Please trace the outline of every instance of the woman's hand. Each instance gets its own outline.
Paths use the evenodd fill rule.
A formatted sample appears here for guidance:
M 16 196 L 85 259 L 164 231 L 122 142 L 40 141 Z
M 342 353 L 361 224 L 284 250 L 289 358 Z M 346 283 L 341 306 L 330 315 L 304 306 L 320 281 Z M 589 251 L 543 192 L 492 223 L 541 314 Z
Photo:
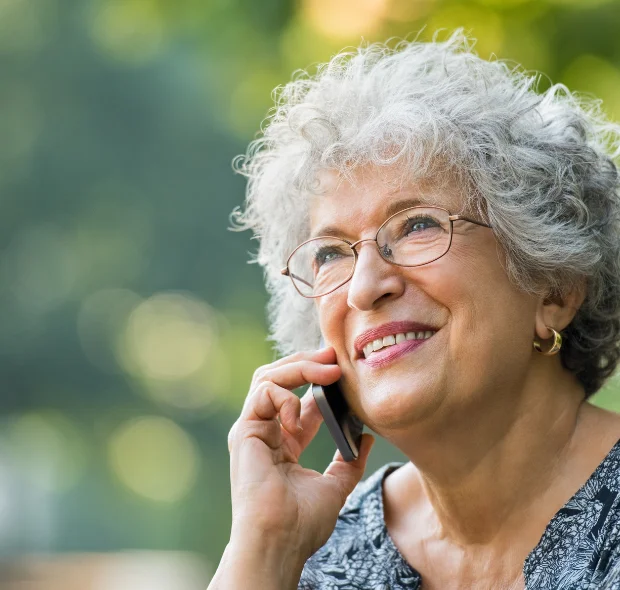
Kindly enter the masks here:
M 334 530 L 339 512 L 348 496 L 362 477 L 374 437 L 364 433 L 358 459 L 346 463 L 338 450 L 323 474 L 302 467 L 298 462 L 300 455 L 317 433 L 323 419 L 310 390 L 300 399 L 289 390 L 311 383 L 330 385 L 342 376 L 333 347 L 328 347 L 317 351 L 306 351 L 294 354 L 259 368 L 255 373 L 242 412 L 229 433 L 229 449 L 231 456 L 231 483 L 233 518 L 231 542 L 242 543 L 245 536 L 277 542 L 299 553 L 303 562 L 324 544 Z M 299 417 L 303 430 L 296 424 Z

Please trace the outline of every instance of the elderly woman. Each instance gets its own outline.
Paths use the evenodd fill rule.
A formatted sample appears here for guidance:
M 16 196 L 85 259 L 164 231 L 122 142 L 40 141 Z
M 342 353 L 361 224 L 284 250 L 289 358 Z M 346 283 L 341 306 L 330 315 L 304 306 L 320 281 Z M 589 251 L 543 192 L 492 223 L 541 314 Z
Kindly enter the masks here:
M 620 355 L 620 179 L 612 158 L 618 155 L 620 127 L 606 120 L 595 102 L 580 102 L 562 85 L 537 94 L 534 78 L 499 61 L 484 61 L 472 53 L 468 39 L 458 32 L 445 42 L 403 42 L 393 49 L 379 44 L 336 56 L 313 77 L 299 77 L 281 89 L 273 116 L 238 167 L 249 179 L 247 207 L 238 219 L 261 239 L 257 260 L 266 271 L 272 336 L 284 357 L 256 371 L 243 409 L 230 434 L 233 521 L 230 540 L 210 588 L 321 589 L 620 589 L 620 415 L 593 406 L 588 400 L 614 371 Z M 360 483 L 374 437 L 365 432 L 357 460 L 346 462 L 338 451 L 323 474 L 301 467 L 298 458 L 316 434 L 322 418 L 310 391 L 300 399 L 290 390 L 311 383 L 327 385 L 338 381 L 352 412 L 372 431 L 400 449 L 410 461 L 389 463 Z M 329 346 L 317 350 L 321 334 Z

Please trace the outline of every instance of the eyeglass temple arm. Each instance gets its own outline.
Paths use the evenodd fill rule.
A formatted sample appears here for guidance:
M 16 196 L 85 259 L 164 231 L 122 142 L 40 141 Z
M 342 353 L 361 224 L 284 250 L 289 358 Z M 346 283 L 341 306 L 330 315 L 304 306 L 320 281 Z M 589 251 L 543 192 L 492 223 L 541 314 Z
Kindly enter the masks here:
M 295 274 L 291 274 L 288 269 L 286 267 L 281 270 L 281 274 L 286 276 L 290 276 L 290 277 L 298 280 L 306 285 L 311 288 L 313 287 L 313 286 L 302 278 Z
M 470 222 L 480 226 L 491 228 L 492 228 L 492 226 L 483 222 L 468 218 L 461 215 L 450 215 L 449 218 L 451 221 L 462 220 Z

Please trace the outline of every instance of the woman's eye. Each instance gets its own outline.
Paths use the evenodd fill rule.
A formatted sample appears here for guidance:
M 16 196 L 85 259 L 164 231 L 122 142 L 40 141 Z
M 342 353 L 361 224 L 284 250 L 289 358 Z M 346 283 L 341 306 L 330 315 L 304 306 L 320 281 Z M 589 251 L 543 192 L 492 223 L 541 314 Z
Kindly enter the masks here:
M 318 250 L 315 254 L 314 259 L 315 266 L 320 267 L 325 264 L 332 262 L 342 257 L 344 253 L 340 249 L 331 247 L 329 248 L 322 248 Z
M 407 235 L 413 233 L 419 233 L 429 229 L 437 227 L 438 223 L 433 219 L 429 217 L 421 218 L 408 219 L 408 221 L 405 233 Z

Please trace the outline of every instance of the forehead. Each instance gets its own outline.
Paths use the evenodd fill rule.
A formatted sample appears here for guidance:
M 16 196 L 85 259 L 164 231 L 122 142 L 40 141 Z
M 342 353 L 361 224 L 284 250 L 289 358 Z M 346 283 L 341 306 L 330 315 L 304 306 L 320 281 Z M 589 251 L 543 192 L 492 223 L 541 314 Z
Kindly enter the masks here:
M 416 180 L 403 180 L 402 175 L 374 169 L 368 170 L 357 171 L 349 180 L 332 171 L 322 171 L 318 176 L 320 192 L 309 196 L 310 231 L 312 236 L 330 234 L 334 231 L 323 232 L 323 228 L 339 228 L 339 233 L 356 234 L 367 229 L 375 229 L 392 214 L 409 207 L 426 205 L 442 207 L 453 213 L 460 213 L 463 207 L 464 199 L 462 188 L 450 175 Z

